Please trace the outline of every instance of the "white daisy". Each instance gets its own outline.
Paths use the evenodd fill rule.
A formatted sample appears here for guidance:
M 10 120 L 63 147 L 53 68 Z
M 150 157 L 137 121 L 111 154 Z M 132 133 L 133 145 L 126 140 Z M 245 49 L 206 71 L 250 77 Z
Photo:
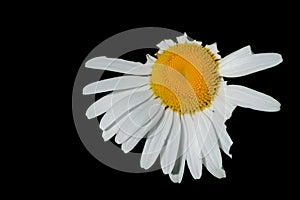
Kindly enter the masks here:
M 272 112 L 280 110 L 280 103 L 269 96 L 243 86 L 227 84 L 222 77 L 238 77 L 246 75 L 275 66 L 282 62 L 281 55 L 274 53 L 253 54 L 249 45 L 221 59 L 216 44 L 202 46 L 202 42 L 194 41 L 189 41 L 186 34 L 182 36 L 177 37 L 177 43 L 171 40 L 164 40 L 158 44 L 159 50 L 155 58 L 148 55 L 146 64 L 107 57 L 97 57 L 90 60 L 86 63 L 86 67 L 90 68 L 124 73 L 124 76 L 103 80 L 89 84 L 83 90 L 83 94 L 92 94 L 110 91 L 112 92 L 98 100 L 89 107 L 86 114 L 89 119 L 104 114 L 100 122 L 100 127 L 103 131 L 102 136 L 106 142 L 114 136 L 116 143 L 121 144 L 122 150 L 126 153 L 132 150 L 143 137 L 147 138 L 142 154 L 140 163 L 141 167 L 147 169 L 151 167 L 159 156 L 161 167 L 164 173 L 169 175 L 172 181 L 180 183 L 182 179 L 186 162 L 193 178 L 200 179 L 202 172 L 202 164 L 217 178 L 225 177 L 225 172 L 222 166 L 221 149 L 231 157 L 229 152 L 232 142 L 226 130 L 225 121 L 230 118 L 232 112 L 238 106 L 263 111 Z

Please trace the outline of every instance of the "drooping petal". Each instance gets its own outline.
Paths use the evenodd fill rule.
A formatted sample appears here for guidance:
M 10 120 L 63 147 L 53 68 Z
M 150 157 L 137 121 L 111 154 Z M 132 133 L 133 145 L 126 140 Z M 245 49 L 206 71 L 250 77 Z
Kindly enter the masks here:
M 122 59 L 110 58 L 104 57 L 106 56 L 102 56 L 100 57 L 96 57 L 88 61 L 87 61 L 85 66 L 88 68 L 105 70 L 123 73 L 129 74 L 140 75 L 149 75 L 151 72 L 151 68 L 144 65 L 142 63 L 136 62 L 127 61 Z
M 123 116 L 122 118 L 114 122 L 114 124 L 108 129 L 103 131 L 102 136 L 104 140 L 104 141 L 108 141 L 110 139 L 116 134 L 117 134 L 120 129 L 120 124 L 124 123 L 124 122 L 127 118 L 127 116 Z
M 182 132 L 181 130 L 181 134 L 179 147 L 177 153 L 177 159 L 175 163 L 174 167 L 169 175 L 170 179 L 175 183 L 179 183 L 183 180 L 182 179 L 184 172 L 186 158 L 187 142 L 187 137 L 183 130 Z M 180 119 L 180 123 L 182 124 L 182 119 Z
M 226 176 L 225 170 L 222 167 L 222 159 L 219 147 L 216 144 L 207 155 L 203 155 L 204 157 L 204 158 L 203 162 L 205 166 L 210 173 L 216 177 L 220 179 L 221 178 L 225 178 Z M 219 163 L 221 163 L 221 167 L 220 168 Z
M 199 129 L 203 143 L 202 153 L 203 159 L 203 163 L 211 174 L 218 178 L 222 178 L 225 177 L 225 172 L 223 168 L 222 167 L 222 159 L 221 154 L 219 148 L 218 142 L 215 131 L 212 124 L 209 120 L 207 116 L 202 113 L 199 113 L 197 117 L 198 121 Z
M 226 130 L 226 128 L 225 121 L 230 118 L 231 115 L 233 111 L 236 107 L 226 96 L 225 94 L 226 90 L 225 87 L 227 87 L 226 83 L 225 82 L 221 82 L 218 94 L 215 98 L 213 103 L 211 107 L 203 111 L 209 119 L 214 126 L 214 129 L 218 137 L 219 143 L 220 148 L 230 157 L 232 157 L 232 156 L 229 152 L 230 149 L 233 143 L 231 139 Z
M 180 118 L 178 113 L 174 113 L 173 116 L 173 121 L 172 125 L 171 130 L 166 140 L 165 146 L 164 147 L 161 152 L 160 157 L 161 168 L 162 168 L 164 174 L 168 174 L 171 173 L 171 172 L 174 167 L 175 162 L 177 158 L 177 154 L 173 152 L 177 152 L 179 147 L 180 142 L 181 128 Z
M 84 95 L 90 94 L 94 94 L 114 90 L 121 90 L 134 88 L 139 87 L 145 85 L 149 83 L 149 77 L 137 76 L 120 76 L 122 77 L 117 77 L 103 80 L 91 83 L 84 87 L 83 92 Z
M 128 139 L 131 136 L 138 130 L 142 128 L 147 122 L 149 122 L 158 111 L 161 106 L 157 105 L 157 101 L 151 98 L 139 106 L 135 108 L 126 115 L 128 116 L 126 119 L 121 125 L 120 123 L 120 128 L 119 133 L 121 130 L 121 137 L 119 142 L 117 143 L 122 143 Z
M 255 54 L 236 59 L 232 61 L 225 64 L 220 64 L 220 69 L 219 71 L 221 76 L 228 77 L 238 77 L 254 73 L 263 70 L 273 67 L 277 65 L 282 62 L 282 58 L 280 54 L 272 53 L 264 53 L 262 54 Z
M 106 95 L 95 102 L 91 105 L 89 107 L 86 112 L 86 115 L 88 119 L 90 119 L 98 116 L 102 114 L 111 108 L 113 104 L 117 102 L 127 96 L 131 94 L 132 94 L 133 90 L 126 90 L 124 91 L 120 91 L 111 93 L 107 95 Z
M 204 112 L 210 121 L 213 126 L 212 131 L 215 131 L 215 133 L 218 137 L 219 143 L 220 148 L 230 157 L 232 157 L 232 156 L 229 152 L 231 147 L 233 143 L 228 133 L 227 132 L 225 123 L 226 119 L 225 112 L 226 114 L 226 106 L 225 108 L 219 105 L 218 106 L 214 106 L 214 112 L 208 109 L 204 111 Z M 218 104 L 220 103 L 215 102 L 214 105 Z
M 120 117 L 120 119 L 115 120 L 111 126 L 107 129 L 103 131 L 102 138 L 103 136 L 104 141 L 106 141 L 110 139 L 116 134 L 118 135 L 115 138 L 116 143 L 120 144 L 124 142 L 123 140 L 122 137 L 126 137 L 124 140 L 133 135 L 135 132 L 128 131 L 125 133 L 123 132 L 121 127 L 124 126 L 121 124 L 125 123 L 126 120 L 131 119 L 131 116 L 132 112 L 139 108 L 141 108 L 139 107 L 145 104 L 142 104 L 132 109 L 125 114 Z M 155 121 L 158 116 L 159 118 L 160 112 L 160 111 L 155 115 L 155 120 L 153 116 L 151 123 Z M 136 123 L 132 121 L 131 121 L 129 122 Z M 147 115 L 145 113 L 140 113 Z
M 198 137 L 197 139 L 196 132 L 194 122 L 190 115 L 184 115 L 183 120 L 184 118 L 184 130 L 186 131 L 188 142 L 187 159 L 187 163 L 191 173 L 194 179 L 200 179 L 200 178 L 202 174 L 202 165 L 201 150 L 201 146 L 199 146 Z
M 243 107 L 261 111 L 272 112 L 279 111 L 280 109 L 280 103 L 272 97 L 262 93 L 243 86 L 237 85 L 228 85 L 226 88 L 226 97 L 231 100 L 231 102 L 239 106 Z
M 153 165 L 159 154 L 171 129 L 172 125 L 173 118 L 173 114 L 171 110 L 167 109 L 165 112 L 164 116 L 160 124 L 152 131 L 151 132 L 147 138 L 142 154 L 140 162 L 141 167 L 147 169 L 151 167 Z
M 119 129 L 118 126 L 113 126 L 112 128 L 106 131 L 103 131 L 102 136 L 102 137 L 105 142 L 109 140 L 116 134 Z
M 138 107 L 127 113 L 126 118 L 122 124 L 120 122 L 120 129 L 115 139 L 116 143 L 121 144 L 125 142 L 129 137 L 131 137 L 136 134 L 137 131 L 141 129 L 149 122 L 153 123 L 158 121 L 155 119 L 160 120 L 156 117 L 160 117 L 162 113 L 162 107 L 157 100 L 151 99 L 150 100 L 144 103 Z
M 185 165 L 186 156 L 185 152 L 183 155 L 179 157 L 176 161 L 173 169 L 171 173 L 169 173 L 169 176 L 171 180 L 175 183 L 181 183 L 183 177 Z
M 137 144 L 152 128 L 157 125 L 162 116 L 164 108 L 164 107 L 157 103 L 157 104 L 154 106 L 158 108 L 158 112 L 155 113 L 155 116 L 152 117 L 152 121 L 151 119 L 148 123 L 138 130 L 122 144 L 121 149 L 126 153 L 127 153 L 133 149 Z M 153 109 L 154 110 L 156 108 L 152 108 L 151 110 Z M 149 111 L 152 112 L 154 112 L 153 111 Z
M 136 107 L 147 100 L 152 96 L 152 92 L 149 90 L 142 91 L 136 90 L 136 91 L 117 102 L 109 109 L 103 117 L 100 122 L 100 128 L 103 130 L 107 129 L 112 123 L 118 119 L 124 114 L 131 109 Z

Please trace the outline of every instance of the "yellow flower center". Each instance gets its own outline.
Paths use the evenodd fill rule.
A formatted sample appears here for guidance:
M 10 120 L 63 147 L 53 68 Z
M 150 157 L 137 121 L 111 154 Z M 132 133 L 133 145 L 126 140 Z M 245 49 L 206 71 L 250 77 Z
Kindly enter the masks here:
M 157 60 L 153 65 L 150 80 L 150 86 L 155 96 L 161 100 L 165 106 L 181 114 L 189 113 L 191 114 L 197 111 L 200 111 L 210 106 L 218 90 L 220 82 L 220 78 L 218 70 L 218 63 L 214 55 L 207 49 L 198 44 L 188 43 L 177 44 L 157 55 Z

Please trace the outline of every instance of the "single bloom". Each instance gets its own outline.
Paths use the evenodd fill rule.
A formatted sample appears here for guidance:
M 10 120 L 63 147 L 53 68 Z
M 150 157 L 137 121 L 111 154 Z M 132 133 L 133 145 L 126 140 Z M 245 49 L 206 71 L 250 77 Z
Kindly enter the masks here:
M 108 58 L 104 56 L 94 58 L 86 62 L 86 68 L 105 70 L 124 73 L 123 76 L 97 81 L 84 87 L 83 94 L 93 94 L 112 91 L 93 103 L 87 110 L 86 114 L 89 119 L 104 114 L 100 122 L 100 127 L 103 131 L 102 137 L 106 141 L 115 136 L 115 142 L 121 144 L 121 149 L 126 153 L 132 150 L 142 138 L 146 138 L 139 166 L 146 169 L 150 168 L 159 157 L 163 173 L 168 175 L 173 182 L 181 183 L 186 163 L 194 179 L 200 179 L 203 164 L 211 174 L 218 178 L 225 178 L 225 172 L 222 166 L 221 149 L 231 158 L 229 150 L 233 142 L 227 132 L 225 121 L 230 118 L 234 109 L 238 106 L 261 111 L 271 112 L 280 111 L 280 103 L 270 96 L 240 85 L 228 85 L 223 76 L 232 78 L 246 75 L 270 68 L 282 62 L 281 54 L 269 53 L 254 54 L 249 45 L 222 58 L 219 54 L 216 44 L 204 45 L 198 41 L 190 41 L 186 34 L 177 38 L 177 43 L 171 40 L 164 40 L 157 45 L 159 49 L 155 58 L 149 55 L 145 64 L 113 58 Z

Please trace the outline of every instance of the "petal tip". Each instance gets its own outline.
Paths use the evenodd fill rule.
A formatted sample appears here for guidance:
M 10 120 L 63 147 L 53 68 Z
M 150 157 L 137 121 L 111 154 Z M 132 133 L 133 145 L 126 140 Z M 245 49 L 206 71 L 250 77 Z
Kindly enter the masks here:
M 277 105 L 275 107 L 274 112 L 279 112 L 281 109 L 281 105 L 277 100 Z
M 86 112 L 86 116 L 88 120 L 89 118 L 89 120 L 95 117 L 94 114 L 95 116 L 95 111 L 92 109 L 88 108 Z
M 102 135 L 102 137 L 105 143 L 106 142 L 110 139 L 109 138 L 103 137 Z
M 124 144 L 121 146 L 122 151 L 126 154 L 130 151 L 130 150 L 125 147 Z
M 102 61 L 107 59 L 107 57 L 105 56 L 99 56 L 101 57 L 96 57 L 88 60 L 85 64 L 85 67 L 88 68 L 95 68 L 95 64 L 96 66 L 97 62 Z
M 279 63 L 278 64 L 284 61 L 283 60 L 283 59 L 281 54 L 276 53 L 278 57 L 278 61 Z
M 89 120 L 93 118 L 93 117 L 86 115 L 87 119 L 89 119 Z
M 85 95 L 89 95 L 91 93 L 87 90 L 89 89 L 88 85 L 84 87 L 82 91 L 82 94 Z
M 184 43 L 189 42 L 187 34 L 184 32 L 185 33 L 181 36 L 176 37 L 178 43 Z

